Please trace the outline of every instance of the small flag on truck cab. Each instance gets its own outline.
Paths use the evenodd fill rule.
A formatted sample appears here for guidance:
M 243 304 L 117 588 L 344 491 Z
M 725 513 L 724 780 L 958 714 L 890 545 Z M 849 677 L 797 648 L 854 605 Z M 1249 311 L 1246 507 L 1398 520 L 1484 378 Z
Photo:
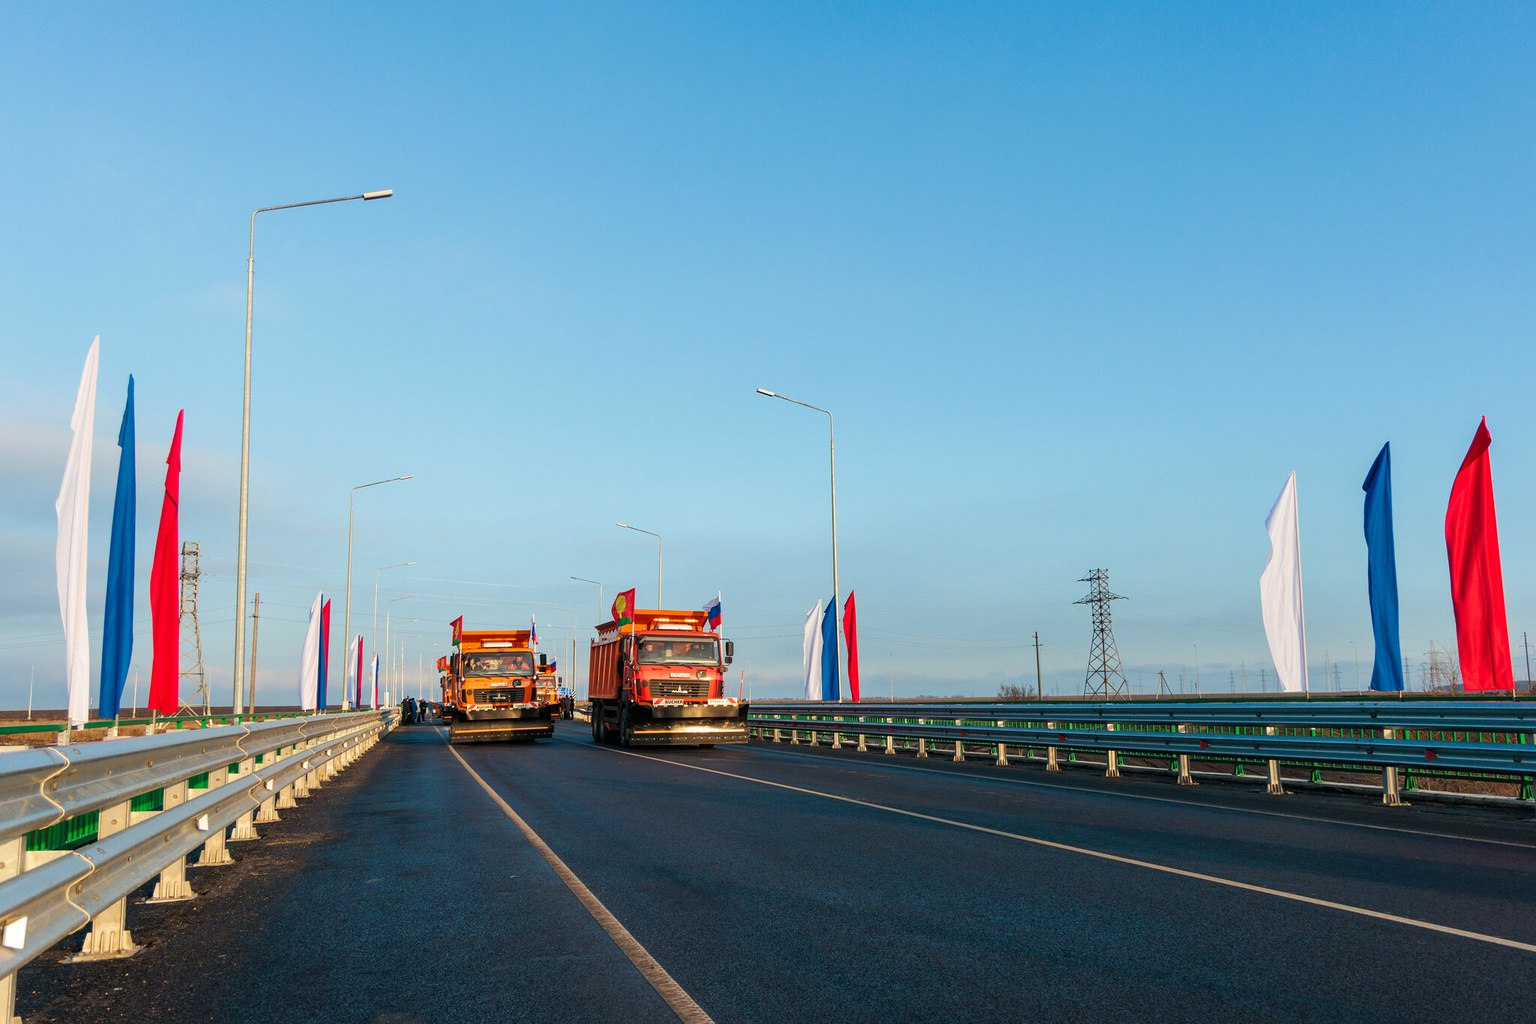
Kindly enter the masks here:
M 632 588 L 619 593 L 615 598 L 611 611 L 614 623 L 620 626 L 632 624 L 633 620 L 632 615 L 634 607 L 636 588 Z
M 530 646 L 534 648 L 538 647 L 538 637 L 536 623 L 536 616 L 530 615 Z
M 452 629 L 452 643 L 457 646 L 461 640 L 463 620 L 462 615 L 449 623 Z
M 721 595 L 717 592 L 716 598 L 706 603 L 704 609 L 707 614 L 707 627 L 712 631 L 718 630 L 722 622 Z

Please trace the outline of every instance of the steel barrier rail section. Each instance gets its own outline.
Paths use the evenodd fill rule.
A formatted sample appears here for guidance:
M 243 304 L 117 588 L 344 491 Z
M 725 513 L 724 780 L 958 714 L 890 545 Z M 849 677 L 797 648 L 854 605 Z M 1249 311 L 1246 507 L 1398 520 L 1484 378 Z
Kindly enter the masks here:
M 1258 727 L 1291 724 L 1317 727 L 1419 729 L 1494 732 L 1536 732 L 1536 701 L 1492 703 L 1488 702 L 1366 701 L 1296 701 L 1212 703 L 1128 703 L 1098 704 L 1075 703 L 1005 704 L 961 703 L 861 703 L 855 706 L 782 703 L 752 704 L 752 713 L 768 715 L 813 715 L 821 718 L 844 717 L 927 717 L 1001 720 L 1141 724 L 1226 724 Z
M 0 925 L 4 925 L 4 942 L 0 949 L 0 1021 L 13 1021 L 14 971 L 51 946 L 122 903 L 128 895 L 202 846 L 223 853 L 226 828 L 282 795 L 303 795 L 356 758 L 396 724 L 396 712 L 385 710 L 242 725 L 0 755 L 0 882 Z M 22 852 L 25 833 L 85 812 L 119 809 L 126 819 L 85 847 L 33 859 Z M 206 772 L 218 772 L 223 782 L 158 812 L 129 812 L 134 796 L 185 784 Z M 290 747 L 290 752 L 258 767 L 254 760 Z M 239 773 L 222 778 L 232 765 Z
M 1484 772 L 1524 778 L 1523 799 L 1529 799 L 1536 773 L 1536 744 L 1520 741 L 1536 728 L 1536 706 L 1521 704 L 1391 705 L 1392 716 L 1381 716 L 1382 705 L 1363 703 L 1333 706 L 1260 704 L 1226 705 L 1093 705 L 861 704 L 856 714 L 844 706 L 805 704 L 754 705 L 748 724 L 760 733 L 786 731 L 833 735 L 837 747 L 842 736 L 859 737 L 862 750 L 871 735 L 886 741 L 886 753 L 894 752 L 894 739 L 916 740 L 922 757 L 929 742 L 956 745 L 955 760 L 963 759 L 963 744 L 993 745 L 1004 764 L 1006 746 L 1047 748 L 1049 762 L 1057 747 L 1148 756 L 1180 756 L 1180 781 L 1188 779 L 1187 759 L 1270 762 L 1272 791 L 1278 791 L 1278 762 L 1330 763 L 1348 768 L 1385 770 L 1384 801 L 1398 803 L 1395 770 Z M 1446 733 L 1496 734 L 1505 742 L 1481 742 L 1480 737 L 1444 738 Z M 1165 725 L 1170 731 L 1123 731 L 1124 725 Z M 1315 735 L 1319 729 L 1352 730 L 1356 736 Z M 1404 731 L 1440 733 L 1443 738 L 1402 737 Z M 1201 731 L 1195 727 L 1226 726 L 1249 732 Z
M 137 737 L 8 754 L 37 763 L 20 767 L 13 787 L 10 760 L 0 761 L 0 842 L 162 787 L 166 778 L 180 781 L 223 766 L 304 742 L 316 729 L 329 729 L 329 724 L 343 720 L 334 715 L 316 721 L 297 719 Z M 21 797 L 14 808 L 9 798 Z
M 841 722 L 760 718 L 754 714 L 749 720 L 754 727 L 853 736 L 923 739 L 935 742 L 1040 747 L 1064 747 L 1149 755 L 1189 755 L 1211 760 L 1236 759 L 1339 762 L 1376 768 L 1433 766 L 1443 769 L 1501 772 L 1511 774 L 1536 774 L 1536 748 L 1530 745 L 1364 738 L 1301 737 L 1207 733 L 1164 733 L 945 725 L 932 721 L 922 724 Z

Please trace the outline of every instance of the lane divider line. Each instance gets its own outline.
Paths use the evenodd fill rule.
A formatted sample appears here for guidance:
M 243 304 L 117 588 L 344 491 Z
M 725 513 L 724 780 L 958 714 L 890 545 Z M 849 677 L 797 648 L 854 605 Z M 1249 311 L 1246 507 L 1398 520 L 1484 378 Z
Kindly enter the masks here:
M 627 751 L 615 751 L 630 756 L 843 803 L 1029 844 L 1053 850 L 1138 868 L 1368 918 L 1536 954 L 1536 944 L 1468 930 L 1273 888 L 1058 842 L 826 792 Z
M 1317 816 L 1219 804 L 1203 804 L 1175 798 L 1138 793 L 1124 793 L 1054 784 L 1030 779 L 1013 779 L 898 763 L 880 762 L 872 767 L 1029 788 L 1064 793 L 1165 804 L 1188 809 L 1203 809 L 1372 831 L 1376 831 L 1456 842 L 1530 850 L 1536 850 L 1536 844 L 1474 836 L 1467 836 L 1399 826 L 1347 821 Z M 764 750 L 765 756 L 846 765 L 845 761 L 820 755 L 792 751 Z
M 714 1024 L 713 1020 L 585 885 L 548 845 L 465 760 L 451 744 L 448 750 L 534 847 L 656 992 L 684 1024 Z

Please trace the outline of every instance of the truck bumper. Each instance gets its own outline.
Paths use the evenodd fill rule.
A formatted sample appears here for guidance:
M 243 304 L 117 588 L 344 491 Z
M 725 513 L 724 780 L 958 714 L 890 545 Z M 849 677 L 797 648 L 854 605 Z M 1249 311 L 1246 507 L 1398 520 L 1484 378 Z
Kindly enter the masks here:
M 537 708 L 487 708 L 456 712 L 449 725 L 449 738 L 451 743 L 497 741 L 515 739 L 535 739 L 553 736 L 552 716 L 553 706 L 545 705 Z
M 748 742 L 747 719 L 747 704 L 732 707 L 697 705 L 648 707 L 632 704 L 630 746 L 744 744 Z

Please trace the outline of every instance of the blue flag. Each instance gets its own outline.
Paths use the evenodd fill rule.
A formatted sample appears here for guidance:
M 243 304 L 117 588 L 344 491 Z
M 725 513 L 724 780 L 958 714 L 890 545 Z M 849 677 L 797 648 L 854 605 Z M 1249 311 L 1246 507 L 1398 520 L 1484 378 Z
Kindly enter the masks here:
M 1378 691 L 1400 691 L 1404 689 L 1399 631 L 1399 606 L 1395 559 L 1390 471 L 1390 444 L 1385 443 L 1365 479 L 1364 532 L 1368 550 L 1368 583 L 1374 635 L 1375 657 L 1370 689 Z
M 99 705 L 99 716 L 114 719 L 119 713 L 122 694 L 131 662 L 133 642 L 133 584 L 135 553 L 136 496 L 133 378 L 129 376 L 126 405 L 118 441 L 121 451 L 112 523 L 104 620 Z
M 839 701 L 839 657 L 837 627 L 837 618 L 834 600 L 830 601 L 823 616 L 822 627 L 823 636 L 822 653 L 822 699 L 826 701 Z

